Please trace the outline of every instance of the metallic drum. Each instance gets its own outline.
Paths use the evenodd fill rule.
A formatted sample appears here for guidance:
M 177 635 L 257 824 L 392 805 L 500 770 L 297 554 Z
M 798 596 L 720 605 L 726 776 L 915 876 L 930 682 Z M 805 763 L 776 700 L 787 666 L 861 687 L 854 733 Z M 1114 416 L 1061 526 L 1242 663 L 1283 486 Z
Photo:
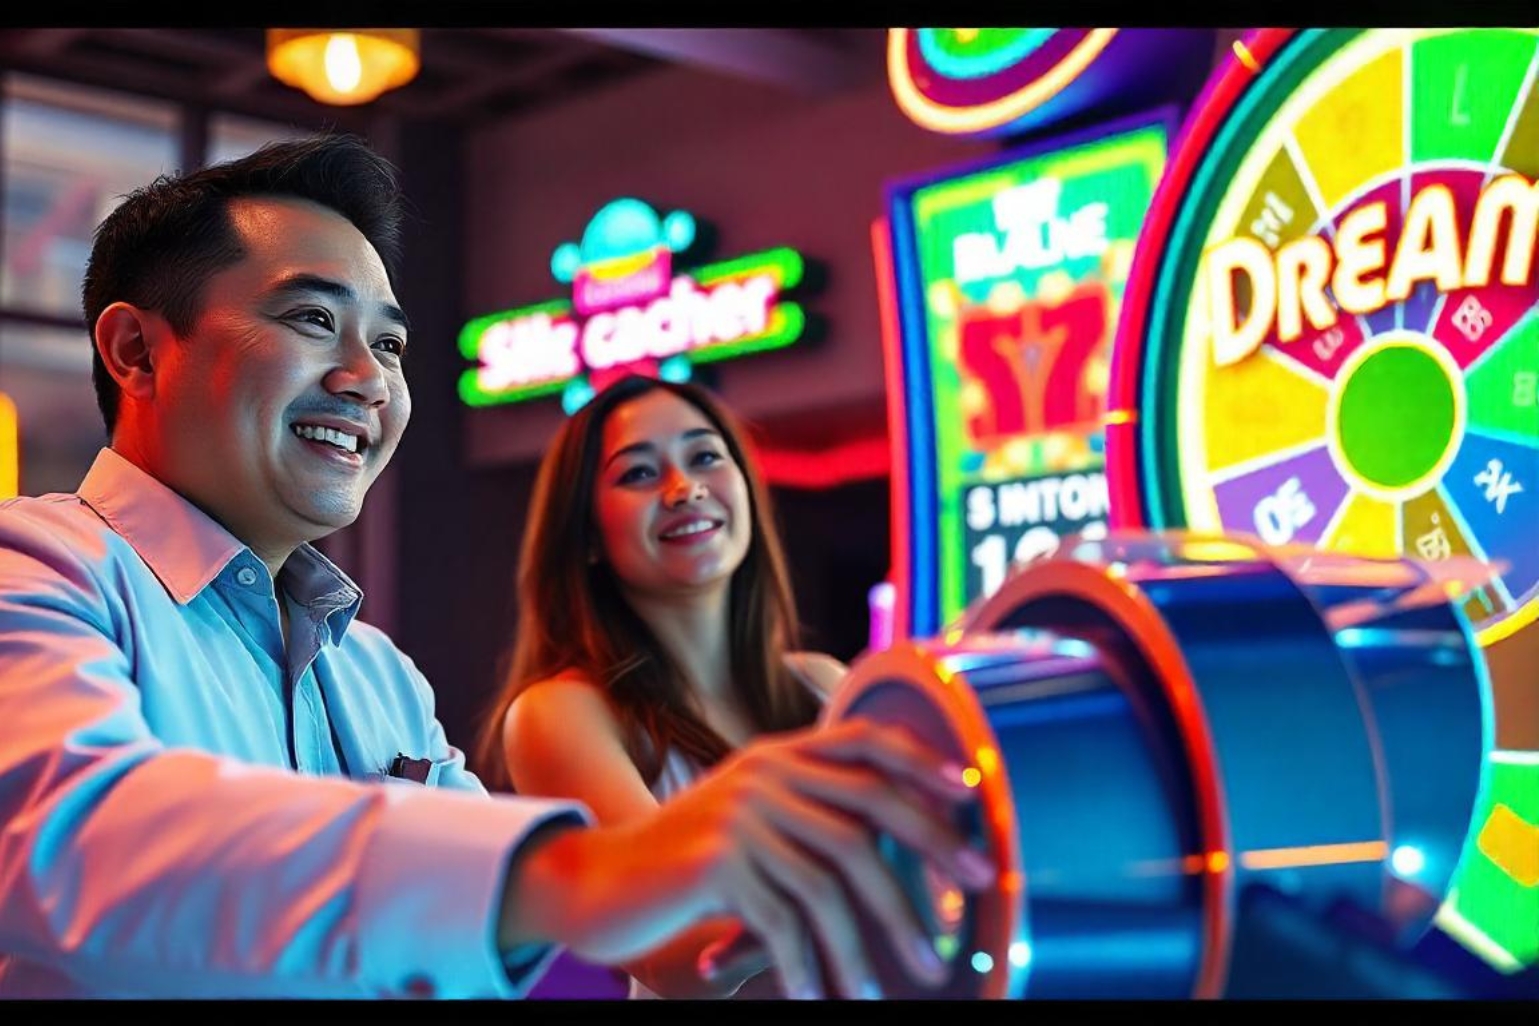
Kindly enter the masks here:
M 1409 943 L 1430 926 L 1468 841 L 1493 741 L 1490 688 L 1482 655 L 1459 601 L 1481 569 L 1468 563 L 1443 566 L 1270 547 L 1248 538 L 1136 533 L 1095 539 L 1071 538 L 1047 558 L 1020 567 L 941 638 L 904 640 L 858 658 L 825 713 L 826 723 L 860 715 L 903 725 L 979 772 L 977 816 L 965 826 L 1003 869 L 994 889 L 967 897 L 895 843 L 885 847 L 954 969 L 941 991 L 917 991 L 889 959 L 881 967 L 888 996 L 1027 998 L 1197 998 L 1235 996 L 1237 965 L 1269 965 L 1264 929 L 1247 929 L 1247 891 L 1285 895 L 1296 908 L 1324 914 L 1345 902 L 1389 925 L 1395 943 Z M 1309 979 L 1269 983 L 1307 996 Z

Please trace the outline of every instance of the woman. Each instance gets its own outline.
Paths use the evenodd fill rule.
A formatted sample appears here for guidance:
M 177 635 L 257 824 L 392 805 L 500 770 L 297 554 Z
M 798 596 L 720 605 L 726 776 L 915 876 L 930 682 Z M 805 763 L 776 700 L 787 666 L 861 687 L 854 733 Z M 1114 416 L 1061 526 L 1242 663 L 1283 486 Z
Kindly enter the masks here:
M 519 620 L 511 667 L 482 737 L 481 765 L 506 774 L 499 784 L 524 794 L 584 800 L 602 824 L 622 823 L 642 816 L 756 735 L 811 725 L 847 667 L 826 654 L 791 651 L 799 629 L 794 601 L 768 498 L 735 418 L 699 386 L 631 376 L 608 386 L 561 427 L 538 472 L 518 573 Z M 704 926 L 628 969 L 634 996 L 697 997 L 767 995 L 765 978 L 738 989 L 760 966 L 744 966 L 726 978 L 703 979 L 696 964 L 699 951 L 734 928 L 729 921 Z

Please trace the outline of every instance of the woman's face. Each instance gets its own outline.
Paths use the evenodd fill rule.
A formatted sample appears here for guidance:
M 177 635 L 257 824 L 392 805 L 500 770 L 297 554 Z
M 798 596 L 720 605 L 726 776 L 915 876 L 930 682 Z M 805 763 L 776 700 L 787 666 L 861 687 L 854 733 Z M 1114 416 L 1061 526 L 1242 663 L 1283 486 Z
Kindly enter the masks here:
M 748 487 L 742 471 L 713 423 L 696 406 L 668 391 L 659 388 L 615 407 L 603 426 L 592 511 L 604 557 L 627 590 L 650 594 L 677 594 L 714 586 L 724 587 L 749 550 L 752 526 Z

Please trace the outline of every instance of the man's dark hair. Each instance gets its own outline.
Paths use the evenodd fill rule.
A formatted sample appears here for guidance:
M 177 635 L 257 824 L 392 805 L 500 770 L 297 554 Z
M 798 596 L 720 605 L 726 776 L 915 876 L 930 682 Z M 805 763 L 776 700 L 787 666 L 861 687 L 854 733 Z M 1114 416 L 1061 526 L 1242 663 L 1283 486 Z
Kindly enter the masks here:
M 121 204 L 98 225 L 82 285 L 82 306 L 88 333 L 94 337 L 95 323 L 108 304 L 121 301 L 161 313 L 177 334 L 189 333 L 201 311 L 204 286 L 212 276 L 243 258 L 245 253 L 229 216 L 230 201 L 244 197 L 292 197 L 318 203 L 346 217 L 377 251 L 393 284 L 400 255 L 403 203 L 397 169 L 358 136 L 336 133 L 271 143 L 243 157 L 188 173 L 165 174 L 126 195 Z M 119 407 L 119 391 L 93 344 L 93 382 L 109 439 L 114 429 Z

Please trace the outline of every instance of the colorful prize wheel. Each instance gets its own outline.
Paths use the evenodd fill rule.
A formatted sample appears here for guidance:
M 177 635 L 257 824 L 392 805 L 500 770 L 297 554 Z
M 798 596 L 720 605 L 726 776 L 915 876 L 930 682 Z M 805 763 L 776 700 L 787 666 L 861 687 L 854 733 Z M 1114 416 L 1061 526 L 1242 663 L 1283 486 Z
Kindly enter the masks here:
M 1152 206 L 1128 282 L 1110 383 L 1107 467 L 1113 526 L 1221 530 L 1362 555 L 1404 555 L 1429 562 L 1461 554 L 1487 562 L 1493 574 L 1462 606 L 1485 651 L 1539 629 L 1539 303 L 1535 250 L 1539 200 L 1539 29 L 1429 27 L 1412 29 L 1262 30 L 1237 46 L 1194 105 Z M 1539 953 L 1539 729 L 1531 726 L 1539 671 L 1529 659 L 1504 682 L 1493 659 L 1494 708 L 1488 781 L 1464 858 L 1438 922 L 1478 954 L 1505 970 L 1533 964 Z

